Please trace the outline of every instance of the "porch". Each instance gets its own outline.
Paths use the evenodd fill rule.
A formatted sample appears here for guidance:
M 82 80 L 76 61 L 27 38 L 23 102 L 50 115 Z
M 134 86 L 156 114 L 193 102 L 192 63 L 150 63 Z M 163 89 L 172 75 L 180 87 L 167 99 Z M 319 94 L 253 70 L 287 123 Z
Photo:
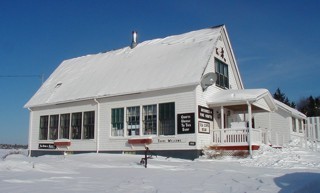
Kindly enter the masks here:
M 208 106 L 216 111 L 218 115 L 216 120 L 218 124 L 218 128 L 213 130 L 213 144 L 217 149 L 232 150 L 249 150 L 250 155 L 252 155 L 252 150 L 258 149 L 261 144 L 268 144 L 268 131 L 264 128 L 254 128 L 253 113 L 274 111 L 276 108 L 274 100 L 268 90 L 264 89 L 245 89 L 241 90 L 223 90 L 208 97 L 207 102 Z

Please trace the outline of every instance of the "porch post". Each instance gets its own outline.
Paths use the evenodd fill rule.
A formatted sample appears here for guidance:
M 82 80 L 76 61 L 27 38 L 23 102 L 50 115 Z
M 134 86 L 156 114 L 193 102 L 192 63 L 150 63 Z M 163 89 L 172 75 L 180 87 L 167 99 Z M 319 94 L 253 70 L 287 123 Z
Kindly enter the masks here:
M 248 101 L 247 103 L 248 107 L 248 117 L 249 129 L 248 127 L 249 131 L 249 150 L 250 156 L 252 159 L 252 118 L 251 120 L 252 114 L 252 110 L 251 105 Z
M 225 138 L 224 134 L 225 130 L 224 119 L 224 108 L 222 105 L 220 109 L 220 113 L 221 127 L 221 143 L 224 143 L 225 142 Z

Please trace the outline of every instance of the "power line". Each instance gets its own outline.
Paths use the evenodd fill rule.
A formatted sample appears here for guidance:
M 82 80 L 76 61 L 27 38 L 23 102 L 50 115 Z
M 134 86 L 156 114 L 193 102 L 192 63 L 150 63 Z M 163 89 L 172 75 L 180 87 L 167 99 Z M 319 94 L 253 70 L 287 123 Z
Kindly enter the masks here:
M 44 74 L 40 75 L 0 75 L 0 78 L 35 78 L 33 77 L 41 78 L 42 84 L 44 83 Z

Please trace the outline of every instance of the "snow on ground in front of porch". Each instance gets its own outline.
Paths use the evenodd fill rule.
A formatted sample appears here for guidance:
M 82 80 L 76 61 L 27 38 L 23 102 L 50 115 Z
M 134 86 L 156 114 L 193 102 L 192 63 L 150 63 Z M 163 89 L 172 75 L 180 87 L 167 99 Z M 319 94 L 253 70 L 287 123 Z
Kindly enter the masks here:
M 306 150 L 295 146 L 291 146 L 281 149 L 273 149 L 267 146 L 263 146 L 252 159 L 248 158 L 240 159 L 225 157 L 218 160 L 206 159 L 202 157 L 193 161 L 161 157 L 156 157 L 148 161 L 148 169 L 138 164 L 142 156 L 138 155 L 112 154 L 80 154 L 76 155 L 29 157 L 19 154 L 13 154 L 0 161 L 0 182 L 1 192 L 30 192 L 34 193 L 67 192 L 122 192 L 151 193 L 155 192 L 162 193 L 175 193 L 179 192 L 188 193 L 206 192 L 211 193 L 221 192 L 225 193 L 258 192 L 278 192 L 285 193 L 294 192 L 298 193 L 307 192 L 320 192 L 320 152 Z M 7 154 L 9 150 L 0 150 L 0 158 Z

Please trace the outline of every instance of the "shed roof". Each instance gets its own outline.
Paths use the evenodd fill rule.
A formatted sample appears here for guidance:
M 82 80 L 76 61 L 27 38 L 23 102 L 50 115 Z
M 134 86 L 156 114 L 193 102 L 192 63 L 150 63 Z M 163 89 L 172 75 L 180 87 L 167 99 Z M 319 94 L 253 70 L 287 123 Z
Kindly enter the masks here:
M 213 52 L 213 50 L 224 26 L 219 26 L 186 33 L 169 37 L 142 42 L 132 49 L 129 46 L 118 50 L 75 58 L 63 61 L 35 94 L 27 103 L 25 107 L 41 106 L 97 98 L 135 93 L 183 86 L 198 85 L 202 75 Z
M 299 111 L 281 102 L 277 100 L 275 100 L 275 103 L 278 107 L 283 109 L 291 114 L 291 116 L 302 119 L 307 119 L 307 116 Z

